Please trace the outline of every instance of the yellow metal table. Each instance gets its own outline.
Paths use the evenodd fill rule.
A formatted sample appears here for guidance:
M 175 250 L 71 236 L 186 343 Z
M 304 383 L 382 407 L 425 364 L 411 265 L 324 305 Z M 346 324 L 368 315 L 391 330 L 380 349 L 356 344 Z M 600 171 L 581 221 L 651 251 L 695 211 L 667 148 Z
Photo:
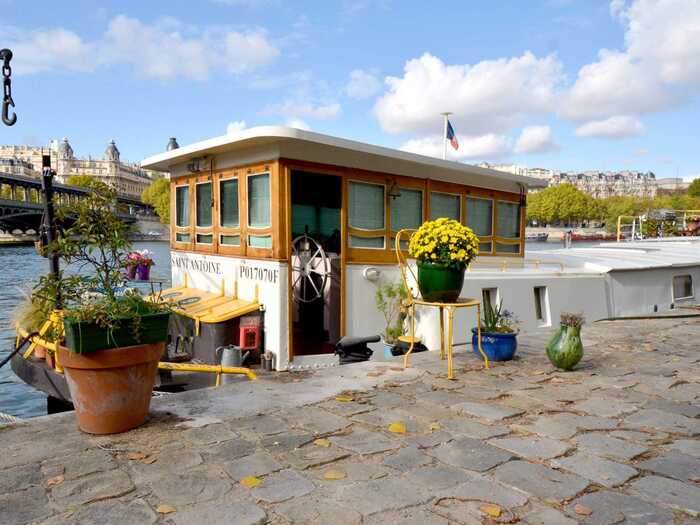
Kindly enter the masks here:
M 490 367 L 488 359 L 481 346 L 481 331 L 480 327 L 481 313 L 481 303 L 478 299 L 468 298 L 459 298 L 455 303 L 446 303 L 425 301 L 414 296 L 413 290 L 409 285 L 407 274 L 407 269 L 417 284 L 417 277 L 407 262 L 404 252 L 401 248 L 402 236 L 408 240 L 415 230 L 401 230 L 396 234 L 395 249 L 403 283 L 408 293 L 408 298 L 405 305 L 410 317 L 410 348 L 404 356 L 404 368 L 408 367 L 409 357 L 413 350 L 416 341 L 415 332 L 415 305 L 439 308 L 440 324 L 440 358 L 445 360 L 445 353 L 448 361 L 448 379 L 454 379 L 453 350 L 453 331 L 455 310 L 461 308 L 477 308 L 477 347 L 482 357 L 486 370 Z M 448 327 L 447 348 L 445 348 L 445 337 L 444 314 L 447 309 L 448 319 Z

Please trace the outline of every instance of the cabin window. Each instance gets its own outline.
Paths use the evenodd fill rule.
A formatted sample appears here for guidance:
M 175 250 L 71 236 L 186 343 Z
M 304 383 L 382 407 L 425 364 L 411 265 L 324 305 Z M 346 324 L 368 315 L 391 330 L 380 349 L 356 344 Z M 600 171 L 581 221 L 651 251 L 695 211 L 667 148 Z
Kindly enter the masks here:
M 272 235 L 248 235 L 248 246 L 256 248 L 268 248 L 268 249 L 272 247 Z
M 419 228 L 423 221 L 423 212 L 422 207 L 423 195 L 423 191 L 403 188 L 399 188 L 400 195 L 391 199 L 391 227 L 392 231 L 398 231 L 404 229 L 415 229 Z
M 233 235 L 222 234 L 220 237 L 219 244 L 226 246 L 240 246 L 240 235 Z
M 687 275 L 678 275 L 673 277 L 673 300 L 689 299 L 694 297 L 694 293 L 692 279 L 691 275 L 685 274 Z
M 458 195 L 435 192 L 431 192 L 430 197 L 430 219 L 435 220 L 439 218 L 447 218 L 459 221 L 460 219 L 460 196 Z
M 534 291 L 535 317 L 540 327 L 550 326 L 549 316 L 549 305 L 547 287 L 545 286 L 535 286 Z
M 176 232 L 176 242 L 183 243 L 189 243 L 190 241 L 190 234 L 188 233 L 182 233 L 178 232 L 177 234 Z
M 363 230 L 363 233 L 375 232 L 379 235 L 367 235 L 349 234 L 349 245 L 354 248 L 366 248 L 383 249 L 385 245 L 385 189 L 384 185 L 349 181 L 348 186 L 348 208 L 349 228 L 357 230 Z
M 480 239 L 479 248 L 479 253 L 492 253 L 492 243 L 491 239 L 483 239 L 493 236 L 493 201 L 489 199 L 471 197 L 467 197 L 466 202 L 466 225 L 471 228 Z
M 234 178 L 220 181 L 220 216 L 221 226 L 227 228 L 238 228 L 240 224 L 239 213 L 239 198 L 238 179 Z
M 211 234 L 197 234 L 196 236 L 196 240 L 197 244 L 212 244 L 213 242 L 213 235 Z
M 265 174 L 253 175 L 248 175 L 248 226 L 252 228 L 268 228 L 271 224 L 270 180 L 270 175 L 266 172 Z M 270 246 L 263 247 L 271 247 L 271 237 L 270 239 Z M 250 246 L 257 246 L 251 243 Z
M 181 227 L 185 227 L 189 226 L 189 186 L 176 186 L 176 226 Z
M 496 235 L 501 238 L 506 239 L 520 239 L 520 203 L 499 201 L 497 204 L 497 214 Z M 516 254 L 520 253 L 520 243 L 510 243 L 496 242 L 496 252 L 503 253 L 512 253 Z
M 196 226 L 199 227 L 207 228 L 212 226 L 212 185 L 210 181 L 205 183 L 200 183 L 196 185 Z

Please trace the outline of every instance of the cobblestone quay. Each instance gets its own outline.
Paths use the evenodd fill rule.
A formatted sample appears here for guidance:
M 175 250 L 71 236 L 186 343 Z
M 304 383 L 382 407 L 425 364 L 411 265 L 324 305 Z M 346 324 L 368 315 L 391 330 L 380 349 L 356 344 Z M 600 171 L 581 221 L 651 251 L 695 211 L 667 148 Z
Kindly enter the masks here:
M 554 371 L 543 353 L 547 334 L 520 336 L 519 359 L 484 372 L 471 352 L 458 351 L 456 381 L 446 380 L 446 366 L 434 352 L 415 355 L 411 369 L 402 372 L 397 363 L 362 363 L 302 376 L 291 374 L 155 399 L 150 421 L 139 429 L 117 436 L 93 437 L 79 433 L 71 413 L 44 417 L 0 430 L 0 522 L 5 525 L 31 523 L 168 524 L 368 524 L 527 523 L 531 524 L 700 523 L 700 319 L 658 319 L 654 320 L 596 323 L 584 327 L 585 357 L 575 372 Z

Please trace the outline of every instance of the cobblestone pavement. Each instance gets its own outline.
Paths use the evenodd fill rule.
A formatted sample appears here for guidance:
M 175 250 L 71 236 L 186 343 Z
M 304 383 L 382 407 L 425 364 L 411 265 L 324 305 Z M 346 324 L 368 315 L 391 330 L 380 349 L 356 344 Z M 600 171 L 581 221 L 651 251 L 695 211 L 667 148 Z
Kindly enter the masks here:
M 555 371 L 543 355 L 545 336 L 520 336 L 519 359 L 483 372 L 475 356 L 459 351 L 456 382 L 445 379 L 445 365 L 435 353 L 416 355 L 410 371 L 400 372 L 394 363 L 351 365 L 382 384 L 375 388 L 327 394 L 328 399 L 314 399 L 306 394 L 283 394 L 284 409 L 271 398 L 259 415 L 236 416 L 236 387 L 255 399 L 294 389 L 266 381 L 175 396 L 156 404 L 149 424 L 118 436 L 92 437 L 77 432 L 71 413 L 0 430 L 0 519 L 1 523 L 200 524 L 256 524 L 269 523 L 368 524 L 527 523 L 531 524 L 700 523 L 700 321 L 696 319 L 655 320 L 595 323 L 584 327 L 586 353 L 577 370 L 569 373 Z M 190 407 L 191 418 L 168 408 L 183 405 Z M 314 376 L 290 384 L 314 386 Z M 220 407 L 232 403 L 228 413 Z

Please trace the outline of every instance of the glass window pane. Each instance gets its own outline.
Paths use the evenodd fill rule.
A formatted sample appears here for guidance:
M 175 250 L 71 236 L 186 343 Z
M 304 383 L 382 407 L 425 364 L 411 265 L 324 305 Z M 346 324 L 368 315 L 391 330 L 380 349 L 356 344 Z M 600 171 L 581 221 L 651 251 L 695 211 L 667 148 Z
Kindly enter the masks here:
M 269 235 L 260 236 L 262 235 L 248 235 L 249 243 L 248 241 L 249 246 L 259 248 L 272 248 L 272 237 Z
M 269 174 L 260 174 L 262 175 L 248 176 L 248 206 L 249 226 L 255 228 L 265 228 L 271 226 L 270 179 Z
M 381 230 L 385 228 L 385 209 L 384 186 L 379 185 L 355 182 L 349 182 L 348 187 L 349 225 L 354 228 L 369 230 Z
M 518 203 L 504 202 L 498 202 L 497 207 L 497 227 L 496 231 L 497 236 L 508 238 L 520 238 L 520 211 Z
M 460 219 L 460 196 L 436 192 L 431 192 L 431 200 L 430 207 L 431 211 L 430 216 L 431 221 L 440 218 L 447 218 L 459 221 Z
M 496 243 L 496 253 L 520 253 L 520 244 L 510 244 Z
M 481 199 L 468 197 L 466 204 L 466 225 L 472 229 L 476 235 L 481 237 L 492 235 L 493 230 L 492 217 L 493 202 L 489 199 Z
M 221 226 L 229 228 L 235 228 L 239 227 L 239 204 L 238 179 L 230 179 L 220 181 L 220 214 Z
M 213 240 L 213 235 L 211 234 L 197 234 L 196 237 L 196 242 L 199 244 L 212 244 Z
M 189 226 L 189 186 L 180 186 L 176 188 L 176 226 L 183 227 Z
M 349 243 L 350 247 L 357 248 L 367 248 L 384 249 L 384 237 L 374 237 L 368 238 L 350 235 L 349 238 Z
M 492 242 L 482 242 L 484 243 L 479 243 L 479 254 L 490 254 L 492 251 Z
M 196 225 L 199 227 L 212 227 L 212 187 L 211 183 L 196 184 Z
M 233 246 L 240 246 L 240 235 L 221 235 L 220 238 L 220 244 L 222 245 Z
M 186 243 L 190 242 L 190 234 L 186 233 L 178 233 L 180 232 L 176 233 L 176 242 L 179 242 Z
M 391 214 L 391 227 L 393 231 L 398 231 L 402 229 L 418 229 L 422 223 L 422 191 L 400 188 L 400 195 L 390 200 Z

